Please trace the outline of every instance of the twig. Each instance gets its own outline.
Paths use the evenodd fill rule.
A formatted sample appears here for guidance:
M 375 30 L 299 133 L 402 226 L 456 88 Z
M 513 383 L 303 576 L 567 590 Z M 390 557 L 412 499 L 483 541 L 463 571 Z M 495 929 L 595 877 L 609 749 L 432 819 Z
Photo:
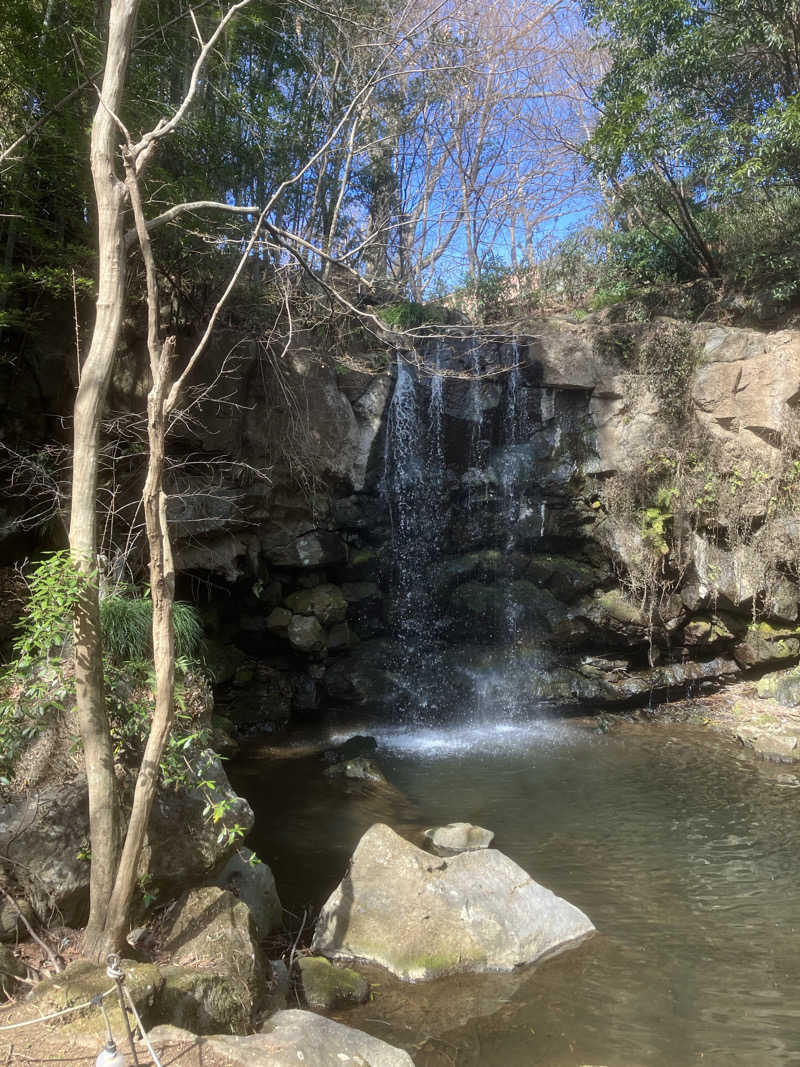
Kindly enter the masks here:
M 76 278 L 75 270 L 73 267 L 72 272 L 73 304 L 76 348 L 76 357 L 77 383 L 80 384 L 81 368 L 80 333 L 78 308 Z
M 19 907 L 16 901 L 4 888 L 0 887 L 0 891 L 13 907 L 16 911 L 30 935 L 40 946 L 44 950 L 55 969 L 56 973 L 61 973 L 64 969 L 64 964 L 53 952 L 51 948 L 36 934 L 28 920 Z
M 300 927 L 291 949 L 288 967 L 290 974 L 292 969 L 296 951 L 296 949 L 304 928 L 307 916 L 307 909 L 304 909 Z

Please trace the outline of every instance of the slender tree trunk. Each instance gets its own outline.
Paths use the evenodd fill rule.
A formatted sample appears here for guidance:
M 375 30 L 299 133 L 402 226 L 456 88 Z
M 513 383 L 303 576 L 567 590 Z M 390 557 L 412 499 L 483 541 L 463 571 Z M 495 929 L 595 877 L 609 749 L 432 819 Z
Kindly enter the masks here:
M 171 370 L 176 338 L 170 337 L 164 342 L 148 399 L 148 431 L 149 449 L 148 468 L 143 497 L 150 558 L 150 585 L 153 608 L 153 626 L 152 630 L 156 684 L 156 702 L 145 751 L 136 781 L 133 803 L 123 849 L 109 906 L 104 937 L 104 949 L 109 952 L 118 950 L 125 940 L 131 901 L 136 883 L 139 860 L 154 799 L 157 791 L 160 763 L 174 719 L 174 673 L 175 663 L 173 613 L 175 579 L 173 561 L 167 523 L 166 496 L 163 490 L 163 476 L 167 422 L 166 400 L 171 382 Z
M 88 784 L 91 845 L 90 912 L 83 949 L 91 957 L 101 957 L 106 914 L 115 876 L 119 846 L 119 812 L 112 746 L 104 700 L 98 585 L 95 576 L 97 552 L 96 506 L 99 432 L 125 306 L 126 256 L 123 228 L 124 185 L 118 180 L 114 166 L 119 137 L 113 115 L 119 111 L 139 0 L 112 0 L 107 55 L 100 101 L 92 127 L 91 164 L 98 215 L 98 292 L 96 318 L 89 351 L 83 366 L 74 409 L 74 451 L 69 539 L 72 556 L 88 580 L 74 618 L 76 699 Z

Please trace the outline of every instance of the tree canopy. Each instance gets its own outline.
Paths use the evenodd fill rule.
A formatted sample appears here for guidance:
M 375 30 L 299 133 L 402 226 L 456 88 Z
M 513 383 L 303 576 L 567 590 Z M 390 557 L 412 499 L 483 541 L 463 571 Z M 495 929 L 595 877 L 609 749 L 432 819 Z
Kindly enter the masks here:
M 798 48 L 800 5 L 780 0 L 752 3 L 747 0 L 638 0 L 624 4 L 614 0 L 587 0 L 585 11 L 609 55 L 609 66 L 595 96 L 600 115 L 587 153 L 604 188 L 620 229 L 628 232 L 627 253 L 632 264 L 647 262 L 641 246 L 661 245 L 661 257 L 654 256 L 650 267 L 679 277 L 728 274 L 743 282 L 793 285 L 780 245 L 789 250 L 797 238 L 797 186 L 800 175 L 800 52 Z M 741 230 L 755 226 L 760 233 L 743 255 Z M 772 238 L 776 221 L 782 233 L 778 243 Z

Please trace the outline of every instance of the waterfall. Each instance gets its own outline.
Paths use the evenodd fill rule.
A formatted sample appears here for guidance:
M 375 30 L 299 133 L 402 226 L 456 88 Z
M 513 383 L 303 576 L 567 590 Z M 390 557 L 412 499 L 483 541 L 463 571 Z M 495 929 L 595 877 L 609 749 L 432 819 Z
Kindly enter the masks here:
M 389 623 L 398 650 L 390 670 L 401 697 L 394 703 L 407 721 L 425 722 L 455 711 L 460 717 L 469 711 L 479 721 L 508 721 L 530 706 L 535 680 L 529 668 L 536 657 L 530 641 L 532 583 L 525 578 L 525 554 L 534 538 L 545 536 L 545 506 L 536 485 L 533 437 L 545 415 L 551 420 L 555 414 L 555 395 L 531 387 L 526 381 L 524 364 L 517 343 L 506 347 L 505 368 L 494 378 L 486 376 L 486 351 L 473 344 L 458 354 L 468 378 L 445 376 L 454 353 L 435 343 L 428 351 L 428 368 L 398 352 L 395 389 L 388 409 L 382 490 L 391 518 L 391 581 Z
M 446 474 L 443 435 L 444 427 L 444 395 L 440 349 L 436 346 L 433 374 L 424 377 L 398 352 L 396 384 L 388 412 L 382 493 L 388 505 L 392 526 L 391 561 L 392 579 L 390 621 L 394 634 L 404 647 L 403 661 L 395 666 L 398 685 L 408 694 L 406 710 L 419 714 L 429 709 L 431 697 L 427 679 L 437 654 L 437 638 L 441 625 L 430 591 L 429 581 L 431 566 L 440 553 L 445 520 L 442 511 L 442 497 Z
M 430 381 L 430 395 L 428 407 L 428 420 L 431 449 L 432 468 L 430 473 L 438 488 L 442 487 L 444 479 L 445 466 L 443 432 L 444 428 L 444 379 L 442 373 L 442 361 L 441 344 L 437 340 L 434 347 L 434 366 Z

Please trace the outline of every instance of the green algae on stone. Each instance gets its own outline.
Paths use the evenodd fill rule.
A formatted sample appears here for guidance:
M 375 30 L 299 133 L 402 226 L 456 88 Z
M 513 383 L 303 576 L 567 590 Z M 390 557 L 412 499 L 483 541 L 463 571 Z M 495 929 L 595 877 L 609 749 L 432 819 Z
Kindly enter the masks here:
M 179 1026 L 198 1034 L 232 1033 L 245 1035 L 251 1028 L 253 999 L 246 982 L 241 978 L 226 974 L 178 965 L 168 965 L 160 968 L 164 981 L 155 1010 L 155 1021 Z
M 308 1007 L 313 1010 L 324 1011 L 348 1003 L 362 1004 L 369 998 L 369 984 L 363 976 L 351 968 L 335 966 L 326 958 L 319 956 L 300 957 L 298 964 L 299 980 L 303 996 Z
M 69 966 L 61 973 L 40 983 L 33 991 L 33 1003 L 42 1014 L 50 1014 L 90 1002 L 95 997 L 106 993 L 115 984 L 108 977 L 105 966 L 99 966 L 87 961 L 77 961 Z M 164 978 L 156 965 L 124 960 L 120 963 L 124 974 L 124 982 L 146 1027 L 154 1021 L 154 1009 L 164 984 Z M 101 1013 L 95 1005 L 90 1005 L 55 1022 L 52 1025 L 63 1026 L 69 1033 L 106 1035 Z M 104 1005 L 114 1033 L 124 1033 L 121 1011 L 117 993 L 104 997 Z
M 595 602 L 602 611 L 612 619 L 623 624 L 643 627 L 647 625 L 647 619 L 642 611 L 628 600 L 620 590 L 614 589 L 595 594 Z
M 749 625 L 745 638 L 735 647 L 734 654 L 740 666 L 747 667 L 793 659 L 800 655 L 800 627 L 781 625 L 763 621 Z

